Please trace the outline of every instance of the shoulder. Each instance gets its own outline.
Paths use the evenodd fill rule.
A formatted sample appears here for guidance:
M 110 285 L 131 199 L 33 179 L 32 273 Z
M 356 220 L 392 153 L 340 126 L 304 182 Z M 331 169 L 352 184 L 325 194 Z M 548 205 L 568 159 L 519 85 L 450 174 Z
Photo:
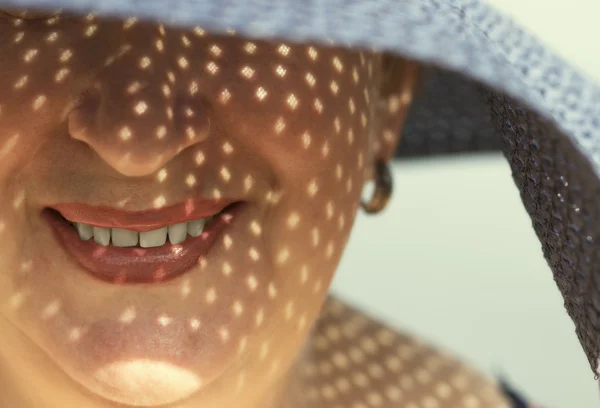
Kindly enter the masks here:
M 315 326 L 307 347 L 309 358 L 305 358 L 302 371 L 307 383 L 308 395 L 314 406 L 340 407 L 363 408 L 375 407 L 388 408 L 396 407 L 413 408 L 507 408 L 511 406 L 505 397 L 499 384 L 448 354 L 425 343 L 413 336 L 395 331 L 385 325 L 336 299 L 330 298 L 326 303 L 321 316 Z

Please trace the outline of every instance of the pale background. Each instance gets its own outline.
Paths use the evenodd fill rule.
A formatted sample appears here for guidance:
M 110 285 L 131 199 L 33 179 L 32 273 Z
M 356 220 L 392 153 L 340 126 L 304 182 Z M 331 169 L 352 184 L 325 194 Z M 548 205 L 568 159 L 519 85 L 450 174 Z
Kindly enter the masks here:
M 488 373 L 505 375 L 516 385 L 547 408 L 592 408 L 600 406 L 600 392 L 574 332 L 574 326 L 564 310 L 563 302 L 546 263 L 503 156 L 497 155 L 465 156 L 453 159 L 418 160 L 395 164 L 395 195 L 389 209 L 378 217 L 359 216 L 333 286 L 334 292 L 399 328 L 414 332 L 455 352 Z M 600 0 L 486 0 L 499 10 L 508 14 L 583 73 L 600 82 Z
M 407 330 L 454 352 L 487 373 L 505 375 L 511 383 L 548 408 L 591 408 L 600 406 L 598 387 L 574 332 L 574 325 L 566 313 L 560 296 L 511 176 L 507 161 L 499 154 L 482 156 L 465 156 L 455 159 L 421 160 L 395 164 L 395 194 L 389 208 L 377 217 L 359 216 L 333 285 L 334 293 L 400 329 Z

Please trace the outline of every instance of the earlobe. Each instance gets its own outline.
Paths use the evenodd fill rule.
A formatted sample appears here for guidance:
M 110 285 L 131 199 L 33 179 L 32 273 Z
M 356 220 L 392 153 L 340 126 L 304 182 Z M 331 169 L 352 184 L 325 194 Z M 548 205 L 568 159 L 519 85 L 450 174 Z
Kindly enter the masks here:
M 388 161 L 392 159 L 401 139 L 402 130 L 419 84 L 421 66 L 417 62 L 390 56 L 384 56 L 382 63 L 382 78 L 380 96 L 376 110 L 376 119 L 375 133 L 373 139 L 374 162 L 379 160 Z
M 361 205 L 364 211 L 371 214 L 379 212 L 385 208 L 392 194 L 392 180 L 390 168 L 390 163 L 400 142 L 403 128 L 410 108 L 419 84 L 421 67 L 417 62 L 407 60 L 391 56 L 384 56 L 382 63 L 382 78 L 379 97 L 375 109 L 375 123 L 371 140 L 369 165 L 365 169 L 365 181 L 375 180 L 375 191 L 369 202 L 362 202 Z

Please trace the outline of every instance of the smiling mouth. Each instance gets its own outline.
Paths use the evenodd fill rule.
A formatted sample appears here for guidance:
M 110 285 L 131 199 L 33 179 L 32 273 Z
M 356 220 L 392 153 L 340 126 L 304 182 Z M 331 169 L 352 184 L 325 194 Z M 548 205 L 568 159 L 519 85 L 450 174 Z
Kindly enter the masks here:
M 86 272 L 103 281 L 113 283 L 141 283 L 150 284 L 168 281 L 192 269 L 209 251 L 216 240 L 233 221 L 236 216 L 243 208 L 243 203 L 222 200 L 214 201 L 190 201 L 164 209 L 136 212 L 127 212 L 111 208 L 70 203 L 52 205 L 43 209 L 42 216 L 49 224 L 57 241 Z

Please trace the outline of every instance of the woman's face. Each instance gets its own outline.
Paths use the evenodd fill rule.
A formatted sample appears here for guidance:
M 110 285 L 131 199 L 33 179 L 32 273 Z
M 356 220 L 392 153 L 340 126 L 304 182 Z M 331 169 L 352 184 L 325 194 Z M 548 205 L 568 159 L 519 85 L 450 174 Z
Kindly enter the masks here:
M 104 398 L 133 405 L 159 405 L 187 398 L 197 406 L 230 406 L 241 397 L 252 402 L 289 367 L 317 315 L 345 245 L 357 211 L 365 176 L 382 150 L 393 150 L 392 129 L 385 129 L 378 111 L 381 57 L 334 48 L 251 41 L 232 35 L 212 36 L 199 29 L 176 29 L 130 20 L 123 22 L 61 15 L 15 18 L 5 14 L 0 17 L 0 234 L 0 333 L 0 354 L 11 381 L 23 375 L 30 387 L 45 391 L 45 401 L 68 401 L 103 406 Z M 199 233 L 199 220 L 218 213 Z M 108 230 L 96 227 L 118 228 L 107 245 Z M 82 224 L 79 231 L 59 215 Z M 186 228 L 196 228 L 198 237 L 185 234 Z M 394 102 L 387 111 L 396 114 L 399 108 Z

